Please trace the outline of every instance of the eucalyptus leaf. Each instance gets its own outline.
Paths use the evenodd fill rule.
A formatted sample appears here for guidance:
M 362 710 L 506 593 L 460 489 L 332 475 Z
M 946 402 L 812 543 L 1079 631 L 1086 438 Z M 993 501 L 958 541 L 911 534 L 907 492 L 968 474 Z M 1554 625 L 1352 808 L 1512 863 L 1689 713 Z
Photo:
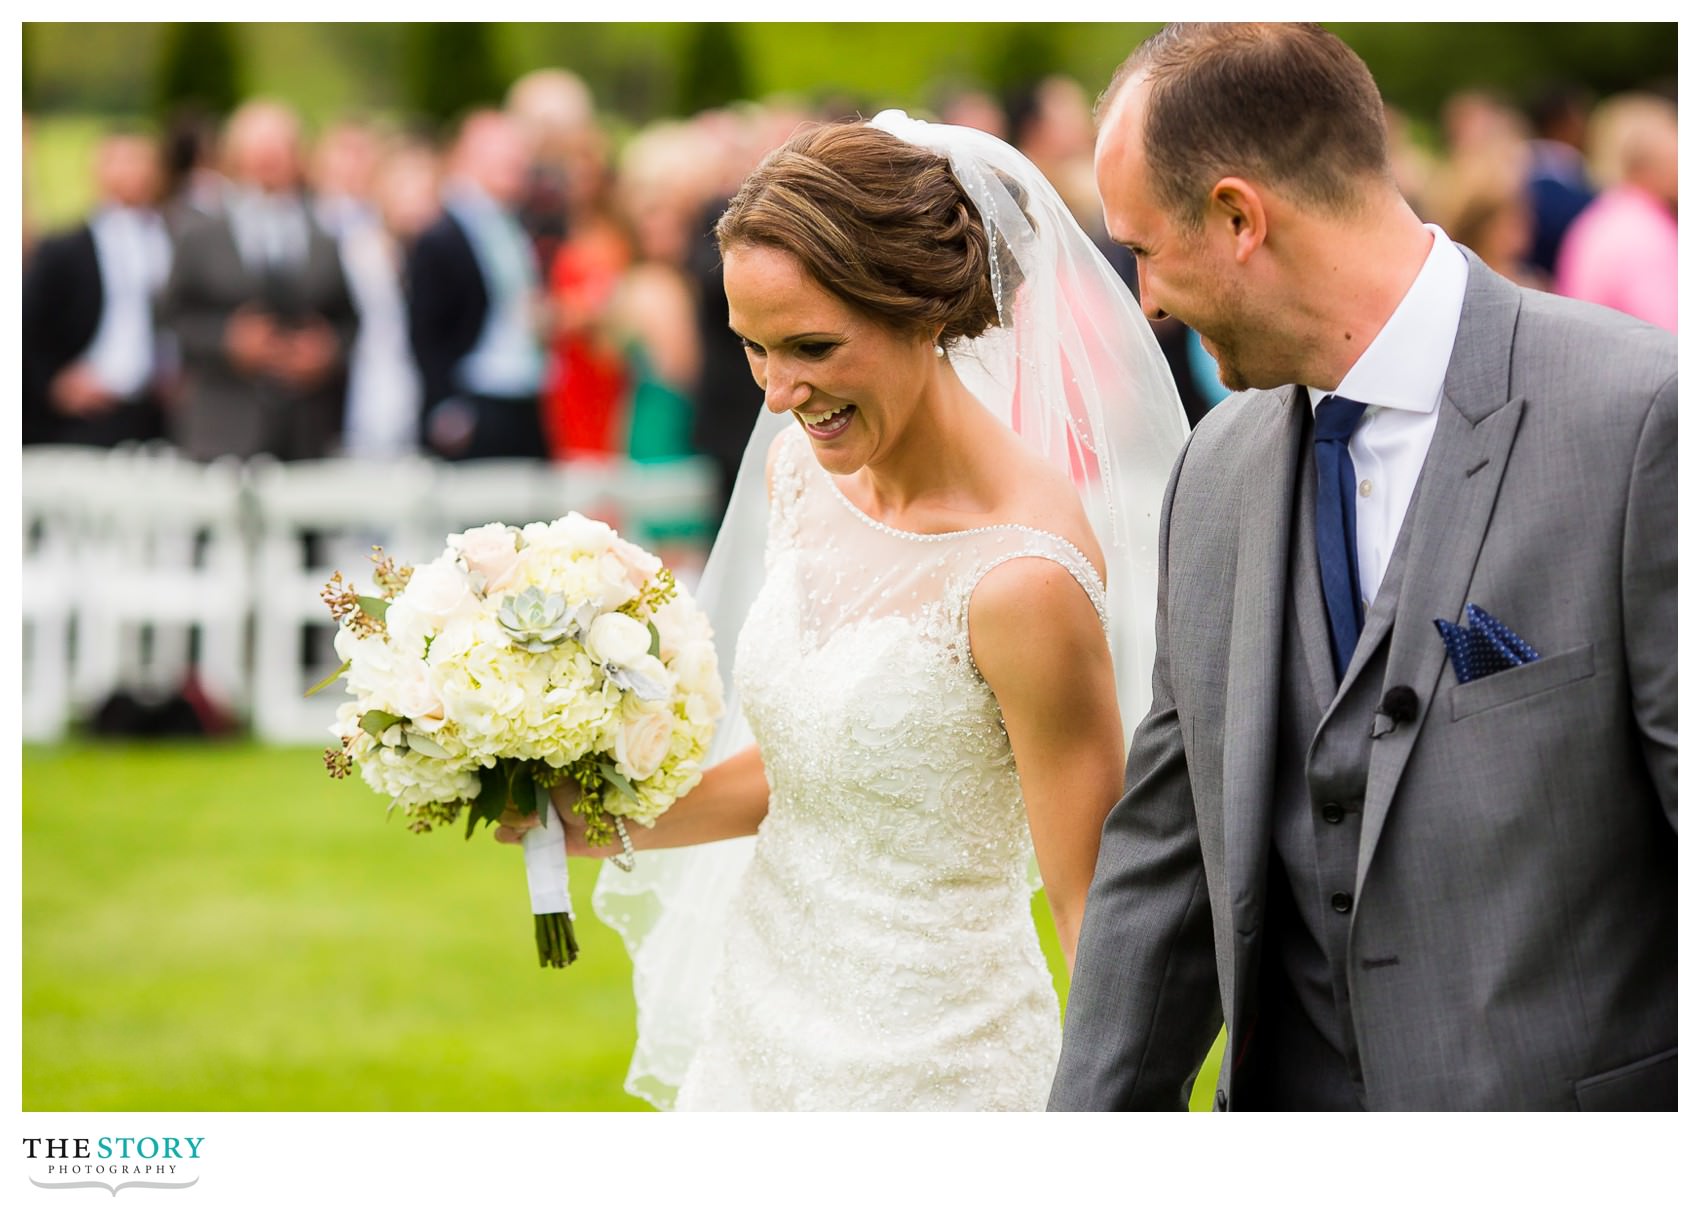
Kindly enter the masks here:
M 654 621 L 649 619 L 646 623 L 650 634 L 651 640 L 648 654 L 659 659 L 661 651 L 661 635 Z
M 360 718 L 360 728 L 376 739 L 380 739 L 385 731 L 393 725 L 406 721 L 405 717 L 380 710 L 375 709 L 366 711 Z
M 357 598 L 358 605 L 364 614 L 381 621 L 385 619 L 389 603 L 384 599 L 373 596 L 362 595 Z
M 351 668 L 351 660 L 344 660 L 339 667 L 305 692 L 303 697 L 310 697 L 329 686 Z
M 619 772 L 612 763 L 603 762 L 598 765 L 602 775 L 607 782 L 625 794 L 635 799 L 637 798 L 637 793 L 631 782 Z
M 404 739 L 408 748 L 431 758 L 444 759 L 449 758 L 449 752 L 427 734 L 419 731 L 407 730 L 404 734 Z

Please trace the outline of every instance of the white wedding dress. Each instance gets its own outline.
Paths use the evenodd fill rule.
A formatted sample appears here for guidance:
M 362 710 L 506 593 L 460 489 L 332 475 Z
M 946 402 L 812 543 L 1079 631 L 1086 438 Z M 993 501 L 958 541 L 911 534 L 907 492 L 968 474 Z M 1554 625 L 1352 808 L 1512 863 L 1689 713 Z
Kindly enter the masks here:
M 968 603 L 982 576 L 1007 560 L 1033 556 L 1058 563 L 1076 579 L 1104 619 L 1104 589 L 1082 552 L 1060 536 L 1015 524 L 919 535 L 886 527 L 855 508 L 811 455 L 805 434 L 792 428 L 776 451 L 764 583 L 739 637 L 735 682 L 766 767 L 772 800 L 728 916 L 704 1039 L 678 1090 L 679 1110 L 1042 1110 L 1059 1054 L 1059 1008 L 1030 913 L 1030 835 L 1014 762 L 995 699 L 973 664 L 968 639 Z

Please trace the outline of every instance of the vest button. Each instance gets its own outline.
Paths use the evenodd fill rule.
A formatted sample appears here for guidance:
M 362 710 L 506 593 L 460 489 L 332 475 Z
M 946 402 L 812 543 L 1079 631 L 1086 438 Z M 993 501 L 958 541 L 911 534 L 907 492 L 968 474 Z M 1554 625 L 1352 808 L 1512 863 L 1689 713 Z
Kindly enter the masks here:
M 1344 819 L 1344 809 L 1339 803 L 1331 801 L 1321 805 L 1321 815 L 1324 821 L 1330 824 L 1338 824 Z
M 1353 900 L 1350 894 L 1343 892 L 1337 892 L 1332 895 L 1330 902 L 1332 909 L 1341 914 L 1349 913 L 1353 905 Z

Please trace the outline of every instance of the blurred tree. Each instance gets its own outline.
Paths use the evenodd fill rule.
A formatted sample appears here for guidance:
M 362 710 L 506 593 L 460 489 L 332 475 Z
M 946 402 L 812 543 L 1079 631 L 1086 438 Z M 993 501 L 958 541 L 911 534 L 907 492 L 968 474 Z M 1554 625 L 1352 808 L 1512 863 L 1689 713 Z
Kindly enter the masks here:
M 947 77 L 1001 92 L 1017 78 L 1063 70 L 1096 94 L 1125 55 L 1155 27 L 1151 23 L 859 22 L 749 22 L 711 33 L 736 51 L 715 51 L 708 28 L 680 22 L 578 22 L 424 26 L 399 23 L 271 22 L 228 26 L 240 56 L 235 75 L 243 89 L 263 89 L 322 119 L 353 105 L 376 108 L 415 106 L 420 118 L 465 106 L 469 95 L 455 80 L 478 68 L 487 80 L 471 97 L 487 102 L 499 99 L 501 83 L 522 69 L 562 65 L 582 74 L 609 115 L 641 124 L 679 104 L 681 80 L 690 70 L 727 67 L 735 53 L 747 96 L 785 90 L 811 96 L 827 91 L 913 106 L 926 99 L 934 82 Z M 1677 28 L 1675 22 L 1362 22 L 1331 24 L 1368 62 L 1388 100 L 1420 122 L 1433 120 L 1446 97 L 1461 88 L 1488 86 L 1521 101 L 1537 82 L 1568 79 L 1600 95 L 1677 76 Z M 25 22 L 25 75 L 32 114 L 142 114 L 150 109 L 164 44 L 185 31 L 167 22 Z M 232 67 L 228 51 L 199 57 L 199 67 Z M 426 63 L 423 42 L 438 42 L 437 59 Z
M 1003 36 L 995 42 L 988 68 L 989 83 L 999 91 L 1023 90 L 1030 87 L 1048 75 L 1067 70 L 1069 65 L 1062 52 L 1059 26 L 1054 23 L 1009 23 L 1004 29 Z
M 675 113 L 689 115 L 751 96 L 750 82 L 742 47 L 734 25 L 723 22 L 702 22 L 694 24 L 684 44 Z
M 1364 58 L 1388 102 L 1420 118 L 1437 115 L 1448 96 L 1464 88 L 1490 89 L 1520 104 L 1554 80 L 1566 80 L 1603 94 L 1643 86 L 1663 76 L 1676 77 L 1676 25 L 1665 23 L 1485 22 L 1437 25 L 1363 22 L 1326 24 Z
M 229 113 L 244 95 L 243 59 L 236 33 L 227 22 L 182 22 L 167 24 L 161 44 L 152 97 L 154 113 L 162 115 L 188 107 L 212 113 Z
M 410 23 L 403 58 L 404 102 L 411 111 L 440 122 L 480 106 L 500 104 L 509 79 L 497 62 L 489 24 L 478 22 L 443 23 Z
M 23 22 L 20 33 L 20 77 L 22 108 L 26 114 L 39 104 L 35 82 L 37 74 L 33 67 L 35 46 L 37 39 L 34 25 Z

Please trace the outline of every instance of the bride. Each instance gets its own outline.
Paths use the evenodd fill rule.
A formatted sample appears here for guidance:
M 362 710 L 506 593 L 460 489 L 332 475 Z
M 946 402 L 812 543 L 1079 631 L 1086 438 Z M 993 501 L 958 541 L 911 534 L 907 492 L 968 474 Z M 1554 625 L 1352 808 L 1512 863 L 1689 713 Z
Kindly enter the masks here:
M 1124 732 L 1148 698 L 1156 510 L 1186 426 L 1171 380 L 1133 301 L 1032 164 L 991 136 L 885 112 L 870 123 L 807 128 L 767 158 L 746 181 L 717 225 L 730 317 L 767 404 L 699 592 L 723 645 L 735 635 L 728 716 L 701 784 L 630 843 L 646 853 L 631 874 L 606 870 L 595 903 L 633 949 L 640 1041 L 627 1087 L 661 1106 L 683 1109 L 1043 1109 L 1059 1051 L 1059 1009 L 1030 913 L 1029 855 L 1034 856 L 1070 964 L 1104 819 L 1120 792 Z M 579 820 L 562 797 L 569 853 L 590 856 Z M 497 831 L 516 842 L 535 816 Z

